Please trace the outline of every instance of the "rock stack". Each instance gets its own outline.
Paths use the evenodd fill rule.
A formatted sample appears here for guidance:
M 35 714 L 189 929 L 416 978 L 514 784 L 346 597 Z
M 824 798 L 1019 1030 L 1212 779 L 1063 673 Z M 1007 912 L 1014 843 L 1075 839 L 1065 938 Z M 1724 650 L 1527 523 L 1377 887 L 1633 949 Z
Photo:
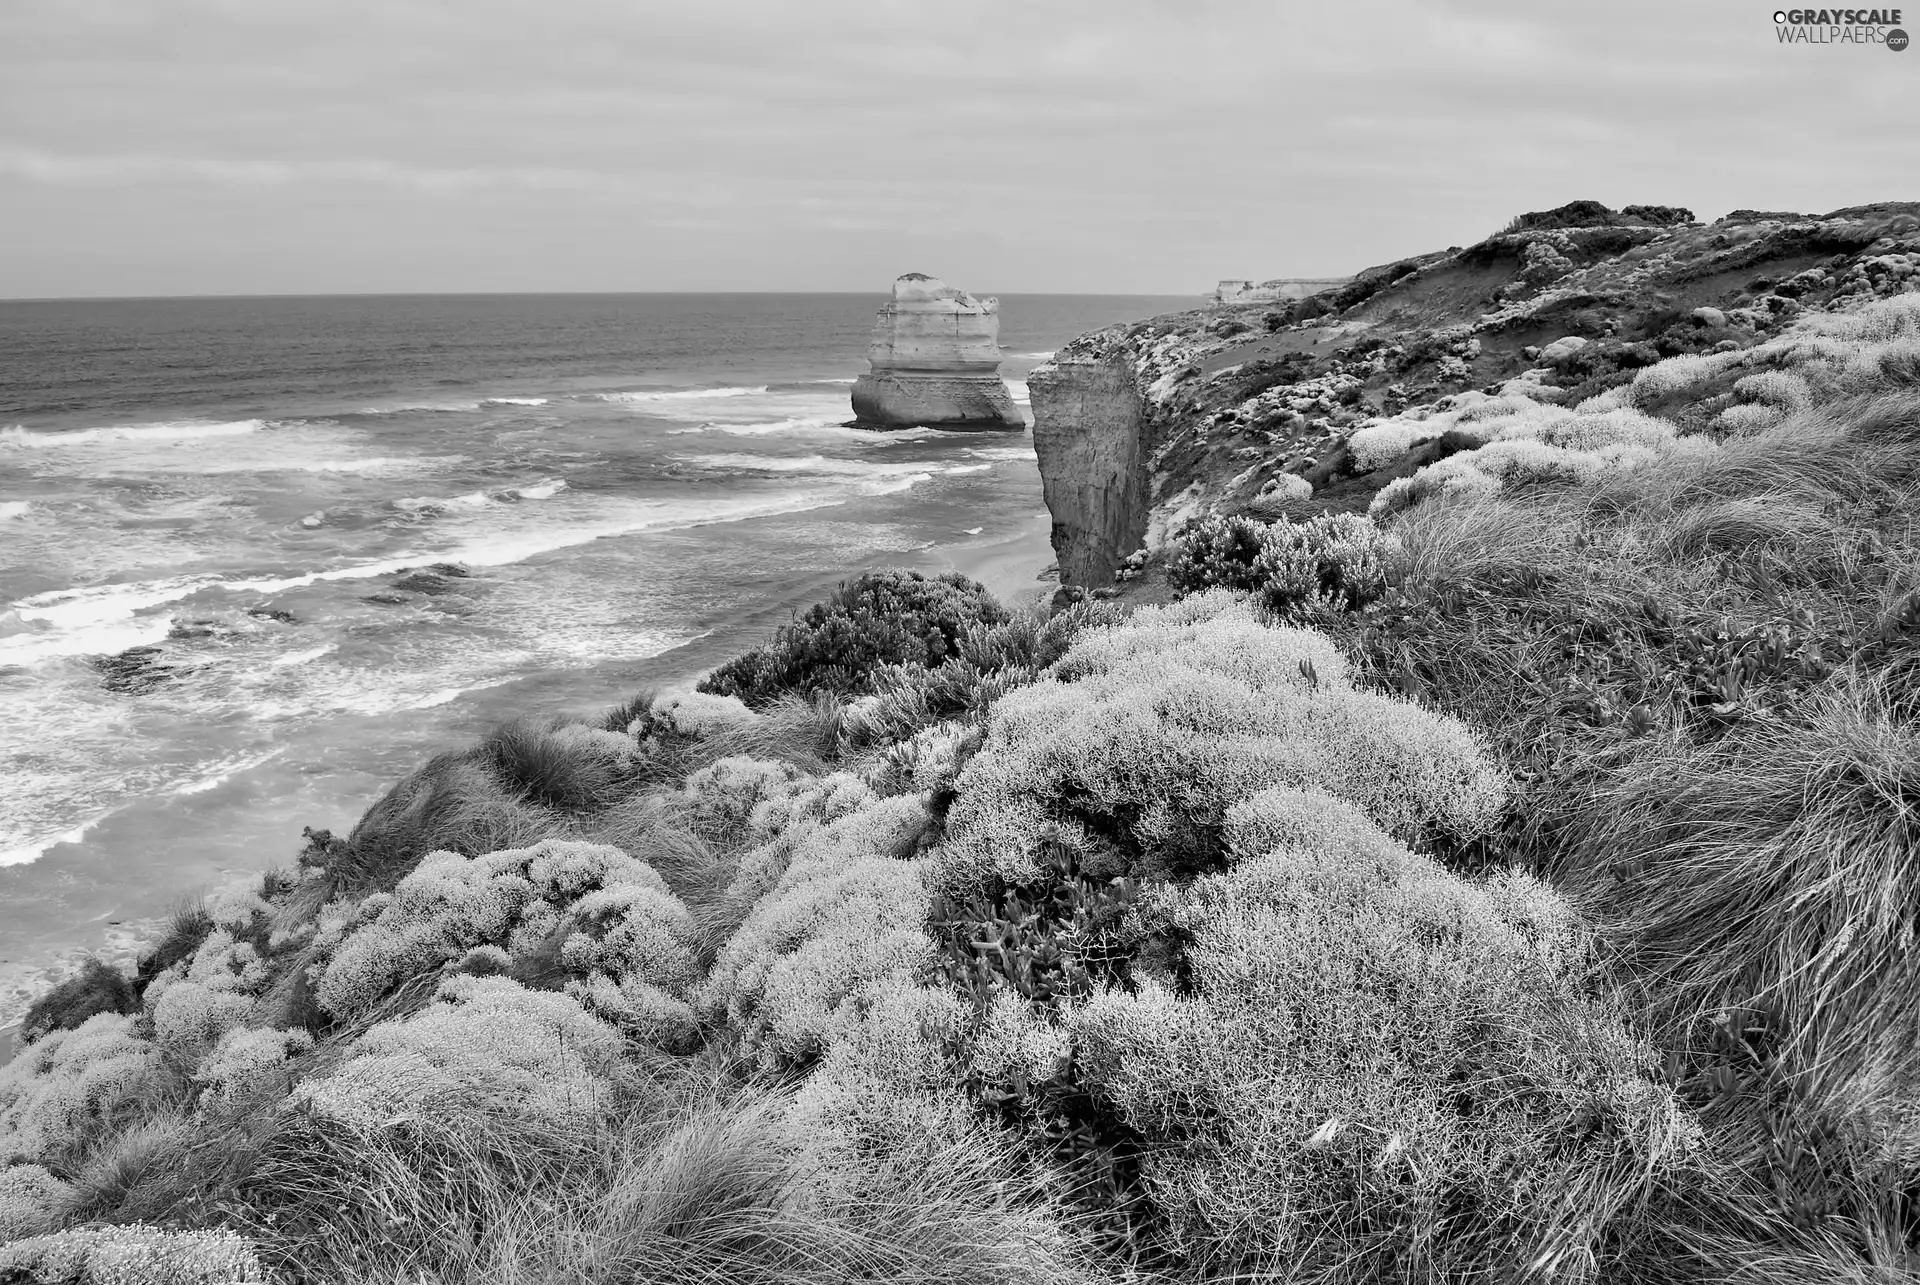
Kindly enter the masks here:
M 1023 430 L 1025 424 L 999 374 L 998 300 L 979 300 L 926 274 L 908 273 L 896 279 L 890 301 L 878 311 L 869 351 L 871 372 L 858 378 L 852 389 L 853 426 L 881 430 L 921 426 L 952 430 Z

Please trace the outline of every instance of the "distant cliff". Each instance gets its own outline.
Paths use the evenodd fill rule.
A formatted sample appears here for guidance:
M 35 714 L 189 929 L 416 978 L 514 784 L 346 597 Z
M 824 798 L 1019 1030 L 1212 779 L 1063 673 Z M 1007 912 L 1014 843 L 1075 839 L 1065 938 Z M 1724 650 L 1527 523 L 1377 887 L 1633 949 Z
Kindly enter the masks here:
M 1572 404 L 1632 379 L 1635 370 L 1674 355 L 1749 347 L 1802 314 L 1912 287 L 1920 268 L 1920 203 L 1884 203 L 1816 216 L 1741 210 L 1707 225 L 1672 207 L 1630 206 L 1619 212 L 1587 200 L 1524 216 L 1482 242 L 1372 267 L 1337 288 L 1292 301 L 1215 305 L 1105 329 L 1073 340 L 1030 377 L 1035 441 L 1064 584 L 1106 585 L 1126 559 L 1194 513 L 1228 511 L 1302 512 L 1363 509 L 1379 488 L 1452 450 L 1447 440 L 1422 441 L 1390 458 L 1349 450 L 1351 434 L 1365 425 L 1469 393 L 1496 394 L 1516 380 L 1536 399 Z

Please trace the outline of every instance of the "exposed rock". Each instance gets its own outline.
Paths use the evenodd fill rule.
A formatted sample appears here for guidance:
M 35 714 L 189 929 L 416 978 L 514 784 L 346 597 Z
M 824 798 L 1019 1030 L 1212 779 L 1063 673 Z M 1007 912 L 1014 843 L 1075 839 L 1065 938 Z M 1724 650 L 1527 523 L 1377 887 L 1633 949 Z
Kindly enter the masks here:
M 1191 516 L 1244 511 L 1266 517 L 1363 510 L 1381 486 L 1464 447 L 1448 438 L 1412 442 L 1398 460 L 1360 460 L 1346 447 L 1347 431 L 1372 417 L 1494 393 L 1571 406 L 1622 387 L 1639 368 L 1682 353 L 1734 351 L 1758 342 L 1803 312 L 1828 311 L 1920 288 L 1920 202 L 1884 203 L 1818 216 L 1739 212 L 1703 226 L 1680 208 L 1634 206 L 1615 213 L 1591 202 L 1526 216 L 1480 243 L 1364 269 L 1343 287 L 1246 313 L 1259 328 L 1224 326 L 1222 311 L 1201 307 L 1081 335 L 1031 376 L 1035 439 L 1063 584 L 1088 589 L 1107 585 L 1135 550 L 1176 538 Z M 1273 493 L 1267 484 L 1285 470 L 1314 488 L 1304 500 Z M 1525 278 L 1563 269 L 1543 285 Z
M 1107 583 L 1126 556 L 1142 546 L 1150 501 L 1145 467 L 1152 447 L 1144 425 L 1134 360 L 1123 338 L 1103 336 L 1109 342 L 1082 346 L 1031 372 L 1028 382 L 1035 414 L 1035 442 L 1045 501 L 1053 518 L 1051 539 L 1063 586 L 1087 586 Z
M 280 609 L 268 607 L 257 606 L 247 609 L 247 615 L 270 620 L 280 623 L 291 624 L 296 622 L 295 616 L 290 612 Z
M 1352 277 L 1327 278 L 1280 278 L 1257 283 L 1242 279 L 1223 279 L 1206 298 L 1207 303 L 1218 305 L 1232 305 L 1262 303 L 1282 300 L 1297 301 L 1330 289 L 1346 285 Z
M 895 280 L 891 300 L 878 311 L 868 354 L 872 371 L 856 380 L 852 390 L 853 426 L 882 430 L 920 426 L 954 430 L 1022 430 L 1026 425 L 999 375 L 998 300 L 979 300 L 924 273 L 908 273 Z
M 1728 324 L 1727 315 L 1720 309 L 1708 306 L 1703 306 L 1694 309 L 1690 315 L 1695 322 L 1709 328 L 1725 328 Z
M 107 691 L 125 694 L 141 694 L 175 676 L 173 668 L 159 661 L 164 649 L 158 646 L 149 645 L 135 647 L 114 655 L 94 658 L 91 663 L 103 676 L 103 685 Z

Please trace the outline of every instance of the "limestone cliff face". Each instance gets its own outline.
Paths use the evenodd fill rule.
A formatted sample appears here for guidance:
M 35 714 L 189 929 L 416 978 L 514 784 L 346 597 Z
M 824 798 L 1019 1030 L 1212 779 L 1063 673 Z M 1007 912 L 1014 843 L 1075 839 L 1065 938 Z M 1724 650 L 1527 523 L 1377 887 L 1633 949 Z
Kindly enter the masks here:
M 871 372 L 857 379 L 851 394 L 856 426 L 879 429 L 921 426 L 948 429 L 1020 430 L 1026 426 L 999 375 L 998 300 L 979 300 L 926 274 L 910 273 L 896 279 L 890 301 L 878 311 L 869 350 Z
M 1123 333 L 1101 332 L 1079 339 L 1027 378 L 1036 422 L 1034 435 L 1045 501 L 1052 516 L 1052 543 L 1063 584 L 1088 587 L 1107 584 L 1124 558 L 1143 544 L 1151 498 L 1146 465 L 1153 446 L 1137 380 L 1135 357 Z

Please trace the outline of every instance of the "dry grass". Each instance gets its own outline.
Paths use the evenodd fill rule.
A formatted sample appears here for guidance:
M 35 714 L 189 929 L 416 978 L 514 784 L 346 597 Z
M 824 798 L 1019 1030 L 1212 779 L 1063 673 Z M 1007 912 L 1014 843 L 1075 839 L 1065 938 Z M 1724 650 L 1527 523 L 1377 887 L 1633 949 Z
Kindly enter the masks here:
M 550 812 L 513 796 L 468 753 L 441 754 L 394 786 L 368 810 L 349 835 L 345 852 L 328 863 L 329 895 L 357 895 L 389 889 L 429 852 L 449 851 L 468 856 L 527 846 L 564 832 L 564 824 Z
M 1920 995 L 1914 908 L 1920 893 L 1920 734 L 1898 698 L 1877 683 L 1851 682 L 1817 691 L 1784 718 L 1746 725 L 1715 745 L 1668 742 L 1649 747 L 1581 811 L 1557 870 L 1566 883 L 1583 891 L 1635 944 L 1634 963 L 1652 975 L 1659 1008 L 1681 1023 L 1740 1009 L 1771 1018 L 1747 1032 L 1801 1094 L 1837 1119 L 1851 1120 L 1901 1164 L 1920 1166 L 1920 1117 L 1910 1105 L 1920 1094 L 1920 1008 L 1900 998 Z

